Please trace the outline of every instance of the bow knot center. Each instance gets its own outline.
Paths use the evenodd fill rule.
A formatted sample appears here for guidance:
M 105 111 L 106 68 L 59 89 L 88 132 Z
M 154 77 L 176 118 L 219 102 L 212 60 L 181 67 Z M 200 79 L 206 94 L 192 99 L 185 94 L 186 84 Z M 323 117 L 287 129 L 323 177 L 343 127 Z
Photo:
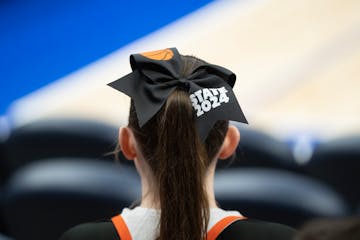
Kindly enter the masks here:
M 190 84 L 188 79 L 186 78 L 181 78 L 179 79 L 178 80 L 178 85 L 177 83 L 178 87 L 179 87 L 184 90 L 187 91 L 189 91 L 190 87 Z

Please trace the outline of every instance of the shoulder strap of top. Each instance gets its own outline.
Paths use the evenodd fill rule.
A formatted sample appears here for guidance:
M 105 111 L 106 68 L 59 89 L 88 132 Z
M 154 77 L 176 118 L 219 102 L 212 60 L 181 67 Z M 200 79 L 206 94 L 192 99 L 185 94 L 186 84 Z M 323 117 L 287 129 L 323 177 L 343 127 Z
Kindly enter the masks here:
M 228 216 L 223 218 L 219 221 L 208 231 L 207 236 L 207 240 L 214 240 L 219 236 L 222 231 L 235 221 L 242 220 L 246 219 L 246 217 L 240 216 Z
M 132 238 L 129 230 L 125 222 L 121 216 L 122 215 L 118 215 L 112 218 L 111 219 L 111 220 L 121 240 L 132 240 Z
M 234 222 L 240 220 L 246 219 L 246 217 L 240 216 L 228 216 L 223 218 L 219 221 L 208 231 L 207 236 L 207 240 L 215 240 L 220 234 L 224 229 Z M 121 240 L 132 240 L 132 238 L 129 230 L 121 215 L 114 216 L 111 220 L 114 225 L 117 232 Z

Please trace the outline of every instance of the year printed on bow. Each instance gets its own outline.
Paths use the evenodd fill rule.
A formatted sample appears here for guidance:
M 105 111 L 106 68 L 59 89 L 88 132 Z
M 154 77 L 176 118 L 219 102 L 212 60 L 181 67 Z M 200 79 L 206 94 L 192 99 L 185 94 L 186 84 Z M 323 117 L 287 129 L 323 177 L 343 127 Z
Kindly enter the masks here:
M 228 103 L 229 101 L 229 97 L 227 96 L 227 92 L 228 92 L 225 87 L 220 87 L 222 88 L 207 88 L 201 89 L 191 94 L 190 95 L 190 100 L 191 98 L 192 105 L 196 112 L 197 117 L 198 117 L 209 111 L 218 107 L 222 104 L 224 103 Z

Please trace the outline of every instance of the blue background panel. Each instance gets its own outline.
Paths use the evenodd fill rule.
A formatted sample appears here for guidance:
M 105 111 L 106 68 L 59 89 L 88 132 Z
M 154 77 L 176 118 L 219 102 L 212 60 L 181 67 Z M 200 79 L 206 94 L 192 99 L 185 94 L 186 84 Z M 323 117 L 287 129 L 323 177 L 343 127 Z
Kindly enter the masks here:
M 0 69 L 1 77 L 0 115 L 5 113 L 8 106 L 12 101 L 45 85 L 141 37 L 211 2 L 211 0 L 165 1 L 148 1 L 144 0 L 130 1 L 102 0 L 69 0 L 57 1 L 35 0 L 2 0 L 0 4 Z

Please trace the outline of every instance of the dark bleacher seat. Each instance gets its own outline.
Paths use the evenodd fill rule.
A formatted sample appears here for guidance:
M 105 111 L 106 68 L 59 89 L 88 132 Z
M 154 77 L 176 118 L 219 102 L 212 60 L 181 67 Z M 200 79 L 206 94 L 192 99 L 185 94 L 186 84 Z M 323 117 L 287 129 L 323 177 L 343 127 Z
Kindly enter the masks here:
M 11 238 L 10 238 L 5 235 L 0 233 L 0 240 L 11 240 Z
M 4 234 L 0 233 L 0 240 L 12 240 L 12 239 Z
M 0 189 L 0 233 L 7 233 L 7 229 L 4 221 L 4 212 L 3 214 L 4 208 L 4 193 L 3 186 L 1 186 Z M 0 239 L 1 240 L 1 237 Z
M 247 168 L 245 169 L 228 169 L 220 171 L 216 174 L 215 181 L 215 190 L 216 198 L 222 208 L 239 210 L 244 215 L 251 218 L 277 222 L 297 227 L 301 225 L 306 221 L 318 217 L 336 217 L 348 215 L 348 209 L 346 204 L 341 197 L 325 185 L 314 180 L 298 174 L 286 171 L 271 169 Z
M 5 157 L 4 148 L 4 141 L 3 141 L 0 136 L 0 185 L 1 187 L 4 183 L 8 174 L 6 171 Z
M 342 194 L 349 203 L 354 207 L 360 203 L 360 189 L 358 185 L 360 182 L 360 136 L 350 136 L 333 140 L 319 144 L 314 153 L 309 163 L 305 167 L 306 172 L 307 174 L 320 180 L 332 187 L 338 192 Z
M 5 144 L 6 140 L 8 137 L 10 129 L 9 128 L 8 124 L 5 119 L 0 117 L 0 188 L 6 180 L 6 177 L 8 174 L 5 162 Z
M 218 161 L 218 167 L 263 167 L 270 168 L 283 169 L 293 171 L 298 171 L 300 169 L 294 160 L 290 147 L 286 143 L 276 139 L 268 135 L 243 124 L 234 122 L 230 123 L 234 125 L 239 129 L 241 137 L 239 145 L 237 149 L 235 158 L 231 161 Z
M 43 120 L 35 122 L 29 124 L 12 130 L 10 136 L 6 142 L 6 163 L 10 173 L 22 166 L 34 161 L 45 158 L 68 157 L 78 157 L 106 159 L 114 160 L 114 156 L 111 153 L 115 148 L 117 142 L 118 132 L 118 127 L 92 121 L 71 119 L 53 119 L 49 120 Z
M 6 176 L 8 176 L 8 171 L 7 166 L 5 163 L 5 141 L 8 135 L 8 130 L 9 132 L 8 126 L 5 121 L 0 119 L 0 233 L 2 233 L 6 232 L 6 229 L 3 218 L 3 187 L 5 183 L 6 179 Z M 0 239 L 2 239 L 1 236 L 0 234 Z
M 122 208 L 129 206 L 133 201 L 140 197 L 140 182 L 137 174 L 134 169 L 105 161 L 86 159 L 50 159 L 32 163 L 16 172 L 10 179 L 6 186 L 5 211 L 5 219 L 11 236 L 18 240 L 27 239 L 58 239 L 62 232 L 71 227 L 80 223 L 109 218 L 120 212 Z

